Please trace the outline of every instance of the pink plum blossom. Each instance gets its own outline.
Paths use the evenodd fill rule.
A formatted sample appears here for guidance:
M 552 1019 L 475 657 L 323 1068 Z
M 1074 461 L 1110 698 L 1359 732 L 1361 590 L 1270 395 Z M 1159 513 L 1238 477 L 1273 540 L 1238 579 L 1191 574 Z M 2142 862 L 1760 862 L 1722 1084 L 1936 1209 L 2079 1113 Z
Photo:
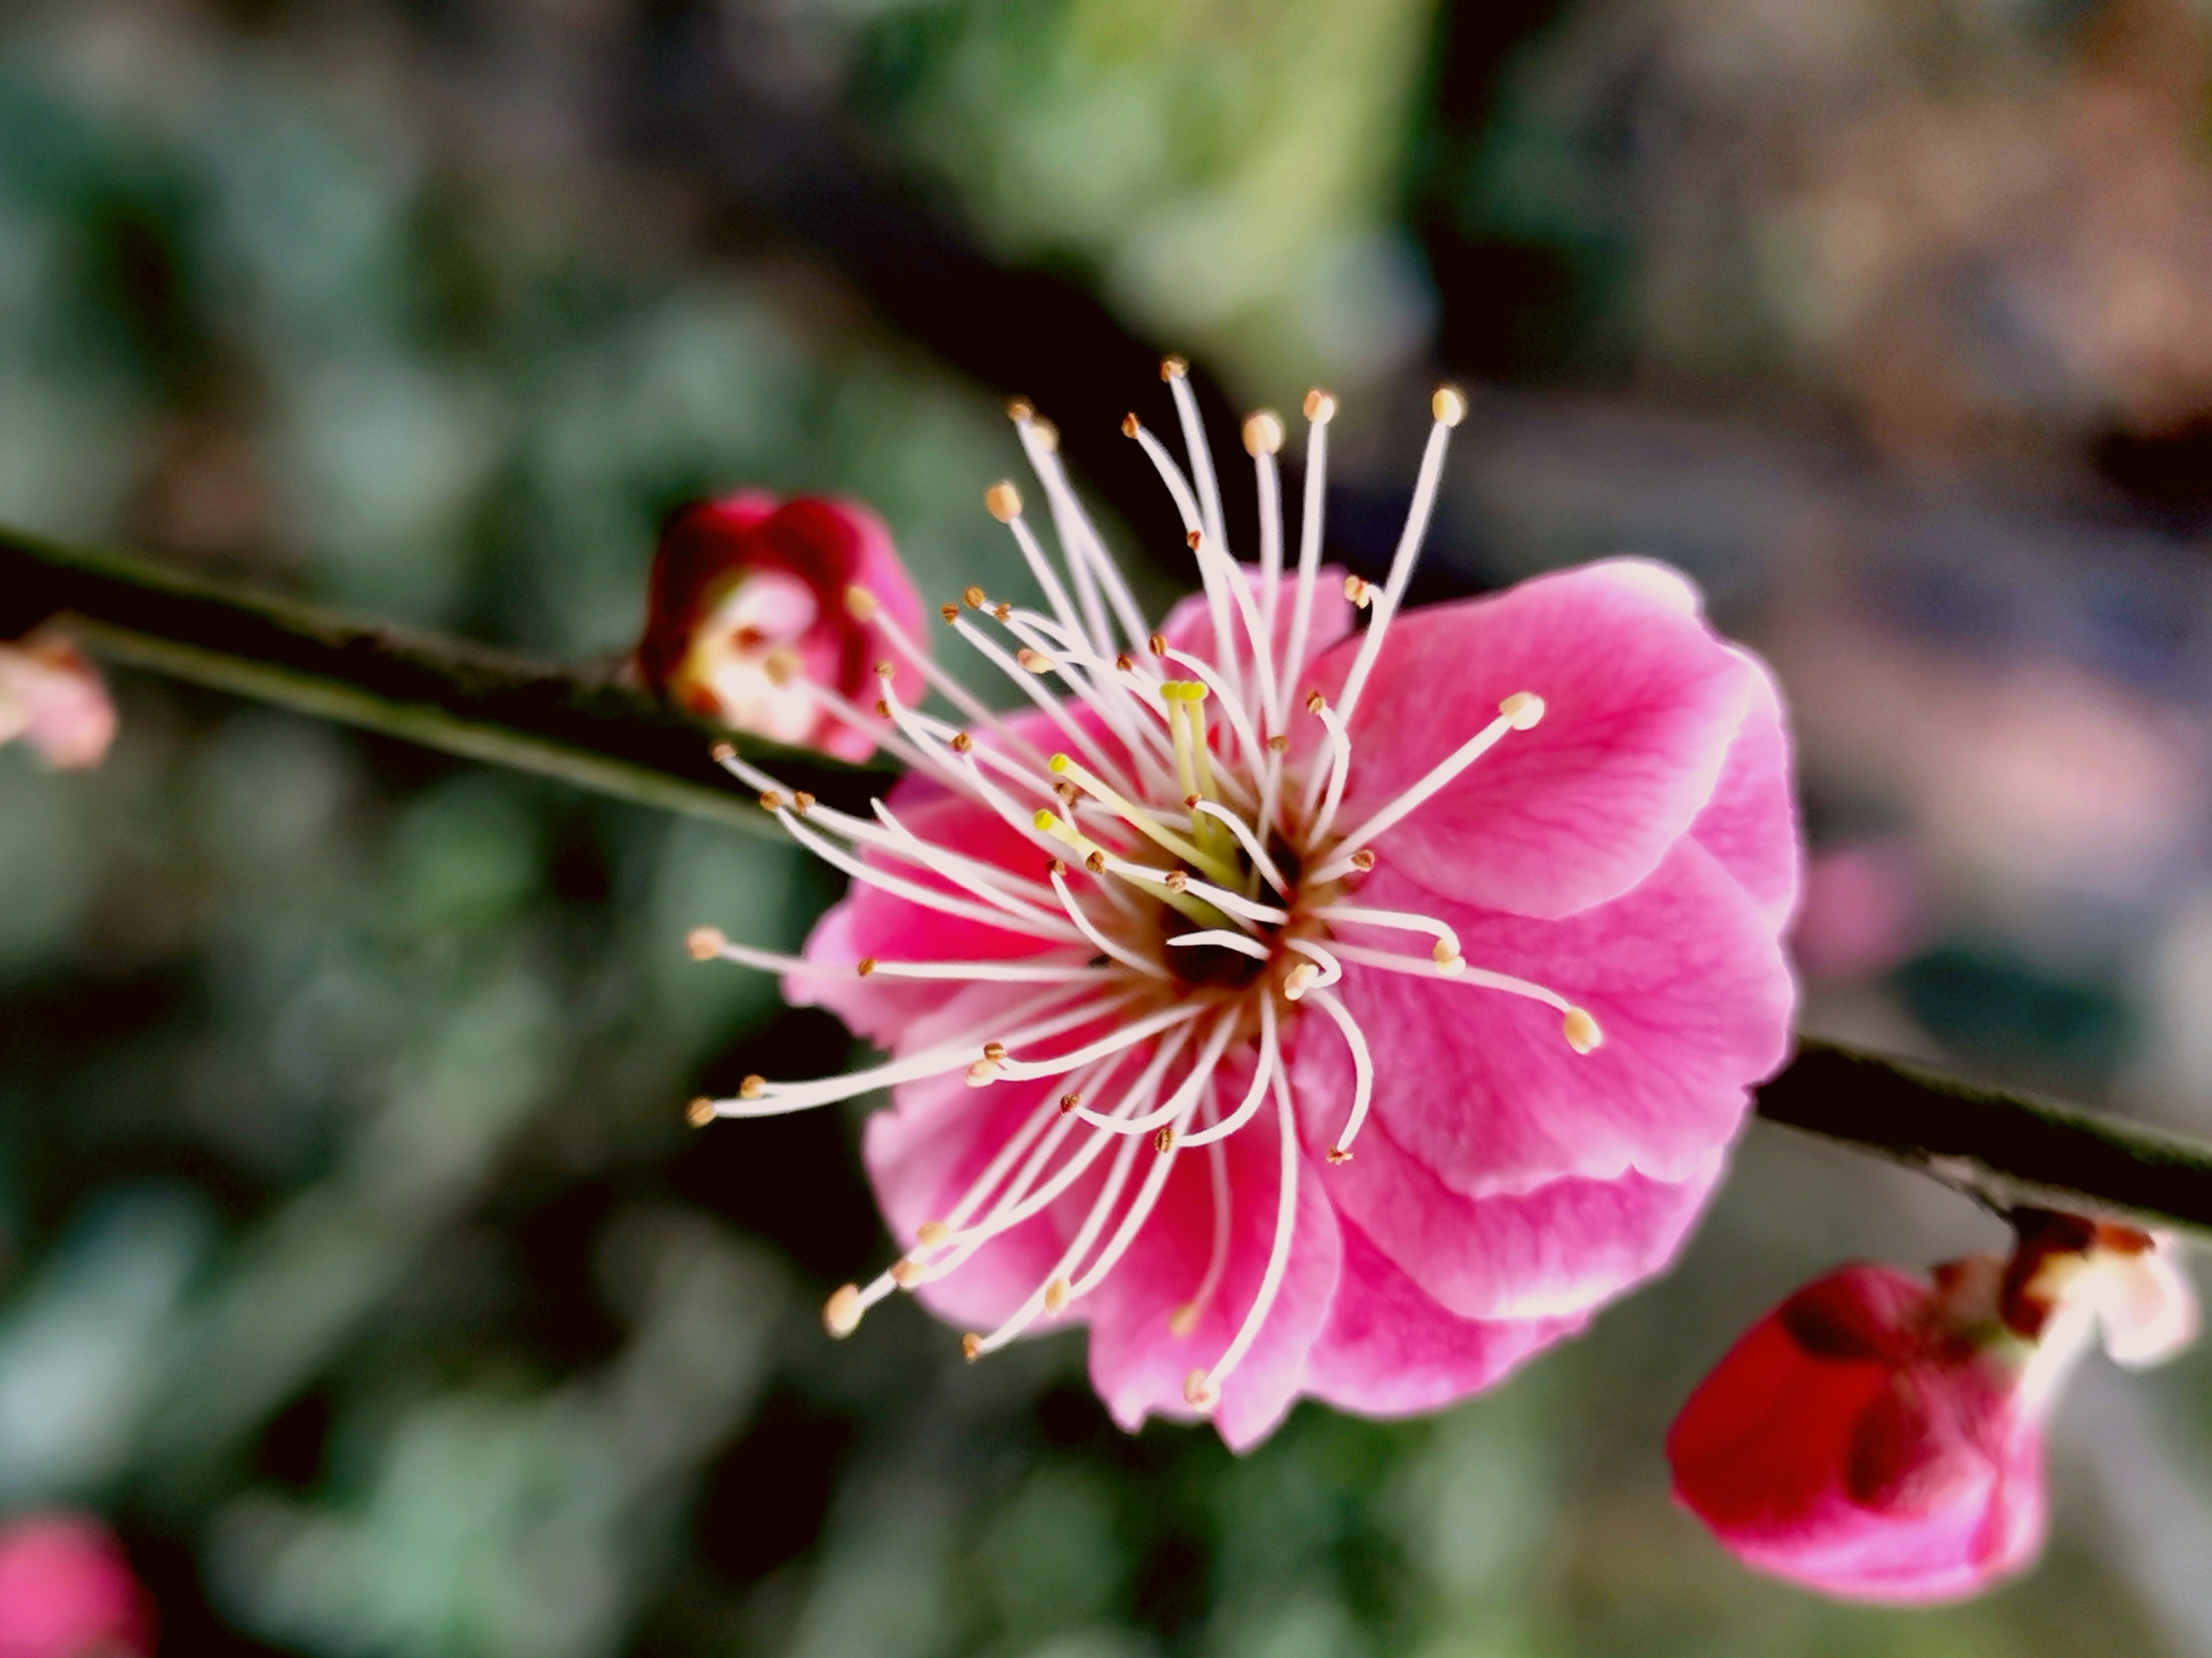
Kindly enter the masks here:
M 73 646 L 53 634 L 40 632 L 13 641 L 0 641 L 0 744 L 22 737 L 48 765 L 58 769 L 84 769 L 99 764 L 118 731 L 117 714 L 97 671 Z
M 1986 1254 L 1938 1266 L 1930 1282 L 1883 1266 L 1848 1265 L 1799 1290 L 1746 1333 L 1689 1400 L 1667 1441 L 1677 1497 L 1741 1560 L 1767 1573 L 1845 1599 L 1905 1605 L 1960 1599 L 2027 1567 L 2040 1550 L 2045 1522 L 2043 1427 L 2063 1377 L 2097 1327 L 2111 1356 L 2130 1365 L 2158 1362 L 2194 1336 L 2196 1302 L 2168 1245 L 2129 1229 L 2028 1211 L 2012 1259 Z
M 22 1516 L 0 1525 L 0 1658 L 139 1658 L 153 1650 L 150 1606 L 115 1540 L 96 1521 L 71 1514 L 46 1513 Z
M 665 525 L 651 575 L 648 620 L 635 659 L 647 685 L 691 712 L 787 745 L 814 748 L 853 762 L 872 754 L 882 719 L 854 703 L 875 701 L 874 665 L 889 657 L 895 661 L 894 685 L 905 696 L 919 691 L 921 679 L 896 642 L 921 641 L 921 604 L 881 519 L 856 501 L 800 497 L 783 501 L 763 491 L 750 490 L 678 509 Z
M 883 1275 L 833 1295 L 824 1321 L 840 1336 L 902 1287 L 960 1327 L 970 1358 L 1033 1333 L 1087 1325 L 1091 1380 L 1117 1422 L 1208 1416 L 1234 1448 L 1263 1438 L 1302 1394 L 1375 1416 L 1425 1412 L 1488 1385 L 1670 1260 L 1719 1176 L 1753 1084 L 1784 1059 L 1794 990 L 1778 941 L 1797 895 L 1799 853 L 1781 704 L 1765 669 L 1708 628 L 1691 584 L 1663 566 L 1624 558 L 1540 577 L 1494 597 L 1401 611 L 1464 400 L 1441 390 L 1407 524 L 1385 580 L 1370 585 L 1321 564 L 1330 397 L 1310 397 L 1299 538 L 1286 549 L 1275 416 L 1244 425 L 1260 505 L 1257 558 L 1239 564 L 1224 543 L 1219 485 L 1180 363 L 1164 368 L 1189 470 L 1133 415 L 1126 422 L 1179 507 L 1205 586 L 1156 626 L 1146 617 L 1065 477 L 1052 428 L 1023 403 L 1012 410 L 1060 547 L 1049 556 L 1011 483 L 987 493 L 1033 572 L 1042 606 L 970 590 L 941 612 L 954 637 L 1006 670 L 1021 712 L 993 712 L 912 651 L 905 655 L 957 718 L 925 712 L 887 675 L 881 700 L 908 772 L 866 816 L 830 810 L 726 752 L 724 760 L 791 835 L 853 878 L 797 958 L 695 932 L 693 952 L 784 974 L 787 998 L 832 1009 L 888 1060 L 819 1082 L 747 1078 L 733 1098 L 694 1102 L 694 1121 L 790 1112 L 890 1088 L 893 1104 L 868 1121 L 864 1160 L 902 1254 Z

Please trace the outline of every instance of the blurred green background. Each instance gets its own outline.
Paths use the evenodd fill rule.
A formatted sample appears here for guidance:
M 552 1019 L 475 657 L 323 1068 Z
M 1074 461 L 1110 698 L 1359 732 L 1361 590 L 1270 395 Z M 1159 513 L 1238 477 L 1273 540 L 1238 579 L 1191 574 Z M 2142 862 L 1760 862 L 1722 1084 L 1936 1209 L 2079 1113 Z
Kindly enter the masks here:
M 1422 580 L 1439 594 L 1620 549 L 1674 559 L 1778 665 L 1798 712 L 1815 864 L 1800 942 L 1809 1026 L 2212 1133 L 2212 13 L 2193 0 L 19 0 L 0 15 L 0 519 L 566 659 L 627 646 L 659 517 L 687 495 L 744 484 L 859 494 L 884 512 L 927 592 L 1019 582 L 980 492 L 1018 459 L 998 404 L 1024 391 L 1056 418 L 1127 552 L 1177 546 L 1112 436 L 1161 349 L 1185 350 L 1232 404 L 1290 407 L 1317 380 L 1343 399 L 1331 550 L 1370 573 L 1389 556 L 1433 380 L 1457 374 L 1474 398 Z M 1199 1430 L 1115 1431 L 1084 1386 L 1079 1336 L 976 1364 L 903 1303 L 832 1347 L 816 1320 L 824 1291 L 886 1258 L 845 1116 L 687 1131 L 681 1102 L 746 1072 L 838 1066 L 842 1031 L 683 952 L 690 925 L 790 945 L 835 888 L 775 846 L 121 673 L 125 737 L 98 774 L 54 778 L 0 750 L 0 1510 L 87 1506 L 118 1527 L 177 1654 L 1058 1658 L 2212 1653 L 2212 1359 L 2125 1382 L 2093 1363 L 2058 1418 L 2055 1540 L 2039 1573 L 1967 1607 L 1909 1615 L 1834 1607 L 1747 1576 L 1668 1504 L 1660 1439 L 1675 1406 L 1738 1329 L 1804 1276 L 1854 1254 L 1915 1264 L 1994 1241 L 1991 1225 L 1936 1187 L 1761 1126 L 1680 1268 L 1490 1396 L 1426 1422 L 1373 1425 L 1310 1407 L 1243 1460 Z

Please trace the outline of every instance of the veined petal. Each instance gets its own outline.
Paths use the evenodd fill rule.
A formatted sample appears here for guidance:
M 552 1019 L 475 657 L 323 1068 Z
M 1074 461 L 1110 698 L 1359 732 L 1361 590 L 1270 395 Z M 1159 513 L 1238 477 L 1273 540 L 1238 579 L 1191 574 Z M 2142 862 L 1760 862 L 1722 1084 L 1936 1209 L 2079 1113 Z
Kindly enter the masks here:
M 1523 1192 L 1474 1199 L 1444 1186 L 1427 1166 L 1397 1145 L 1386 1123 L 1370 1121 L 1350 1161 L 1326 1169 L 1322 1177 L 1335 1206 L 1431 1299 L 1460 1317 L 1484 1320 L 1559 1318 L 1588 1312 L 1670 1261 L 1723 1170 L 1725 1154 L 1717 1150 L 1677 1182 L 1662 1181 L 1632 1172 L 1611 1180 L 1566 1176 Z M 1342 1116 L 1340 1099 L 1308 1086 L 1304 1055 L 1299 1061 L 1303 1131 L 1309 1145 L 1328 1143 Z
M 1647 563 L 1615 561 L 1537 577 L 1498 596 L 1414 610 L 1397 617 L 1352 718 L 1353 773 L 1337 821 L 1350 829 L 1413 785 L 1467 737 L 1492 721 L 1504 698 L 1525 691 L 1544 699 L 1546 715 L 1534 730 L 1514 732 L 1380 839 L 1379 857 L 1429 889 L 1486 908 L 1541 917 L 1565 916 L 1623 893 L 1650 872 L 1713 798 L 1726 755 L 1744 718 L 1753 677 L 1746 660 L 1654 582 Z M 1320 689 L 1330 695 L 1349 671 L 1355 647 L 1346 641 L 1315 667 Z
M 1791 780 L 1790 748 L 1779 690 L 1764 663 L 1746 653 L 1752 677 L 1745 715 L 1729 747 L 1711 799 L 1691 825 L 1690 835 L 1714 855 L 1749 896 L 1770 926 L 1780 933 L 1794 916 L 1802 884 L 1802 838 Z
M 1091 1297 L 1090 1370 L 1094 1387 L 1118 1424 L 1133 1431 L 1150 1415 L 1194 1419 L 1182 1392 L 1186 1376 L 1216 1362 L 1233 1339 L 1258 1291 L 1275 1233 L 1279 1144 L 1272 1112 L 1262 1112 L 1249 1127 L 1219 1143 L 1227 1163 L 1232 1218 L 1229 1255 L 1220 1281 L 1185 1334 L 1176 1334 L 1169 1321 L 1199 1285 L 1211 1253 L 1213 1225 L 1210 1178 L 1205 1150 L 1182 1156 L 1153 1217 L 1115 1272 Z M 1289 1269 L 1257 1339 L 1238 1368 L 1224 1380 L 1211 1418 L 1231 1449 L 1247 1449 L 1273 1430 L 1301 1392 L 1306 1354 L 1328 1317 L 1341 1260 L 1338 1227 L 1319 1173 L 1303 1155 L 1297 1159 L 1299 1188 Z M 1219 1087 L 1216 1104 L 1233 1109 L 1242 1086 Z
M 1769 1074 L 1787 1055 L 1794 987 L 1779 943 L 1743 890 L 1698 843 L 1684 840 L 1647 880 L 1619 898 L 1554 922 L 1482 910 L 1441 899 L 1384 865 L 1361 890 L 1361 902 L 1429 914 L 1453 926 L 1468 963 L 1541 984 L 1594 1016 L 1604 1041 L 1593 1053 L 1577 1053 L 1561 1034 L 1562 1014 L 1550 1005 L 1464 981 L 1351 965 L 1339 994 L 1366 1029 L 1391 1033 L 1377 1049 L 1373 1113 L 1406 1156 L 1425 1165 L 1442 1187 L 1469 1199 L 1525 1191 L 1568 1175 L 1598 1180 L 1638 1173 L 1664 1184 L 1689 1177 L 1734 1135 L 1747 1105 L 1747 1086 Z M 1300 1042 L 1301 1086 L 1314 1097 L 1347 1096 L 1351 1073 L 1340 1044 L 1308 1036 Z M 1343 926 L 1345 937 L 1367 937 L 1367 929 Z
M 1531 1320 L 1483 1321 L 1462 1318 L 1440 1305 L 1393 1263 L 1356 1224 L 1340 1216 L 1344 1260 L 1328 1320 L 1306 1358 L 1305 1392 L 1341 1409 L 1372 1417 L 1392 1417 L 1431 1412 L 1492 1385 L 1532 1355 L 1584 1327 L 1588 1314 Z

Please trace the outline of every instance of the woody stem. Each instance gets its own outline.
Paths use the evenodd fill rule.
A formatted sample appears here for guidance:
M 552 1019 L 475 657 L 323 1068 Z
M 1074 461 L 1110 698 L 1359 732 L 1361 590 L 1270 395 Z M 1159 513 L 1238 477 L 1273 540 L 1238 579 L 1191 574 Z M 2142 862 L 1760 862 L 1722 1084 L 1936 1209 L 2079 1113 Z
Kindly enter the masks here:
M 889 774 L 788 750 L 697 723 L 616 677 L 611 669 L 565 670 L 453 638 L 350 619 L 302 603 L 117 554 L 88 552 L 0 530 L 0 640 L 51 622 L 100 658 L 398 737 L 449 753 L 556 778 L 605 795 L 715 820 L 752 833 L 776 835 L 775 821 L 708 756 L 710 742 L 722 738 L 830 805 L 861 813 Z M 2002 1210 L 2025 1204 L 2212 1230 L 2212 1145 L 1977 1084 L 1925 1066 L 1808 1039 L 1788 1067 L 1757 1091 L 1760 1117 L 1916 1168 Z

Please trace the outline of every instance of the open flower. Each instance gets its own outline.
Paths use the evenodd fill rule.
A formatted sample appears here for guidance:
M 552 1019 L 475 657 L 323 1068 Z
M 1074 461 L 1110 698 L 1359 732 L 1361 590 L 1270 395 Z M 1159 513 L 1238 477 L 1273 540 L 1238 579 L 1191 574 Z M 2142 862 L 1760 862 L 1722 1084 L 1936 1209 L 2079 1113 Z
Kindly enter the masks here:
M 1209 1414 L 1232 1446 L 1261 1438 L 1301 1394 L 1371 1414 L 1425 1411 L 1486 1385 L 1669 1260 L 1717 1179 L 1752 1084 L 1783 1059 L 1793 989 L 1777 938 L 1796 895 L 1798 853 L 1779 704 L 1765 670 L 1706 628 L 1690 585 L 1663 566 L 1623 559 L 1539 578 L 1495 598 L 1400 611 L 1464 400 L 1441 390 L 1409 516 L 1386 580 L 1375 586 L 1320 565 L 1329 396 L 1310 396 L 1302 534 L 1286 569 L 1275 416 L 1245 423 L 1261 511 L 1256 562 L 1233 562 L 1195 401 L 1175 359 L 1165 366 L 1190 472 L 1132 415 L 1126 422 L 1180 508 L 1205 588 L 1153 628 L 1068 486 L 1049 427 L 1019 402 L 1011 410 L 1058 534 L 1059 562 L 1039 544 L 1011 483 L 988 491 L 1043 593 L 1042 610 L 969 590 L 942 615 L 957 637 L 1003 669 L 1029 706 L 1010 715 L 982 707 L 896 633 L 878 704 L 912 772 L 864 817 L 830 810 L 725 754 L 790 834 L 854 878 L 798 958 L 755 950 L 702 928 L 693 950 L 785 974 L 788 997 L 831 1008 L 890 1059 L 820 1082 L 747 1078 L 733 1098 L 695 1102 L 694 1121 L 792 1112 L 890 1087 L 895 1104 L 867 1124 L 866 1163 L 904 1254 L 879 1278 L 837 1291 L 824 1313 L 836 1334 L 901 1286 L 962 1326 L 970 1357 L 1045 1327 L 1087 1323 L 1092 1381 L 1118 1422 Z M 902 665 L 926 675 L 961 723 L 923 713 L 896 688 Z
M 133 1658 L 153 1650 L 149 1600 L 115 1540 L 96 1521 L 68 1513 L 43 1513 L 23 1516 L 0 1526 L 0 1658 Z
M 873 751 L 882 720 L 859 705 L 874 701 L 873 665 L 892 652 L 892 635 L 915 641 L 921 629 L 921 604 L 881 519 L 856 501 L 801 497 L 781 502 L 764 491 L 750 490 L 678 509 L 665 525 L 652 570 L 647 623 L 635 656 L 647 686 L 694 713 L 787 745 L 815 748 L 845 760 L 863 761 Z M 918 693 L 921 679 L 912 665 L 900 665 L 894 680 L 902 695 Z
M 39 632 L 13 641 L 0 641 L 0 744 L 22 737 L 49 766 L 61 769 L 83 769 L 99 764 L 118 731 L 117 714 L 96 670 L 72 645 L 53 634 Z
M 1936 1267 L 1932 1283 L 1882 1266 L 1846 1266 L 1799 1290 L 1739 1340 L 1689 1400 L 1668 1437 L 1677 1497 L 1747 1564 L 1842 1598 L 1908 1605 L 1960 1598 L 2027 1567 L 2041 1548 L 2045 1513 L 2043 1426 L 2063 1376 L 2097 1328 L 2111 1356 L 2127 1364 L 2154 1363 L 2186 1344 L 2195 1332 L 2195 1300 L 2167 1246 L 2130 1229 L 2026 1211 L 2014 1256 L 1979 1255 Z

